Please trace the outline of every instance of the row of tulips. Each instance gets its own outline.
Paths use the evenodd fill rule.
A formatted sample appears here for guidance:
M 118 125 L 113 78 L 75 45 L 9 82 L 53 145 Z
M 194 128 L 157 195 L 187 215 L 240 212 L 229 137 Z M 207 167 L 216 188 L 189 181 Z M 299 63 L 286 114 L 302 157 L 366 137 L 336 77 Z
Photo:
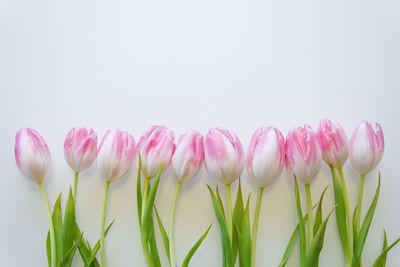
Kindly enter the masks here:
M 383 133 L 380 125 L 363 122 L 358 126 L 349 140 L 340 124 L 331 120 L 323 120 L 315 133 L 308 125 L 292 129 L 285 138 L 278 129 L 271 127 L 258 128 L 253 135 L 246 154 L 237 135 L 231 131 L 218 128 L 210 129 L 204 137 L 198 131 L 191 131 L 184 134 L 175 142 L 173 132 L 162 126 L 154 126 L 144 133 L 137 143 L 129 133 L 114 129 L 107 131 L 98 146 L 97 135 L 91 128 L 73 128 L 67 135 L 64 145 L 65 158 L 74 173 L 74 182 L 69 194 L 63 216 L 61 205 L 61 194 L 55 202 L 52 213 L 43 183 L 51 168 L 51 158 L 48 146 L 38 132 L 29 128 L 22 129 L 16 134 L 15 155 L 17 165 L 22 174 L 38 184 L 44 201 L 49 223 L 49 231 L 46 242 L 49 267 L 70 266 L 77 251 L 83 259 L 84 265 L 89 267 L 106 266 L 105 238 L 113 222 L 106 227 L 106 210 L 111 183 L 126 173 L 136 158 L 138 163 L 137 174 L 137 209 L 144 257 L 149 267 L 161 266 L 155 228 L 157 224 L 170 266 L 188 266 L 192 257 L 208 234 L 211 224 L 189 251 L 180 265 L 175 257 L 174 234 L 175 209 L 181 187 L 187 181 L 195 177 L 204 164 L 209 175 L 223 184 L 226 200 L 222 201 L 218 187 L 214 189 L 207 185 L 220 231 L 223 255 L 222 260 L 224 267 L 233 267 L 237 261 L 241 267 L 255 266 L 258 224 L 264 190 L 278 178 L 285 167 L 293 175 L 298 223 L 290 239 L 279 266 L 285 266 L 296 246 L 300 245 L 300 267 L 318 267 L 319 256 L 323 247 L 325 230 L 331 213 L 335 211 L 338 231 L 344 255 L 344 266 L 360 267 L 362 263 L 362 252 L 379 196 L 380 186 L 380 177 L 375 195 L 365 217 L 361 222 L 364 183 L 366 175 L 376 167 L 382 158 L 384 147 Z M 100 176 L 104 177 L 105 189 L 100 238 L 93 246 L 84 238 L 75 216 L 79 174 L 89 168 L 96 159 Z M 176 179 L 176 184 L 168 230 L 164 226 L 155 205 L 157 191 L 161 175 L 170 166 Z M 332 174 L 333 190 L 336 205 L 324 219 L 322 205 L 325 189 L 317 202 L 313 203 L 310 187 L 321 168 L 323 160 L 329 165 Z M 258 191 L 252 227 L 250 217 L 250 195 L 245 202 L 240 182 L 233 206 L 231 186 L 241 175 L 245 166 L 251 182 L 258 187 Z M 352 209 L 342 167 L 349 157 L 352 166 L 360 175 L 358 201 Z M 385 266 L 387 253 L 398 243 L 399 239 L 389 245 L 385 232 L 383 248 L 373 267 Z M 307 205 L 305 215 L 302 208 L 298 180 L 304 185 Z M 96 260 L 100 250 L 101 261 Z

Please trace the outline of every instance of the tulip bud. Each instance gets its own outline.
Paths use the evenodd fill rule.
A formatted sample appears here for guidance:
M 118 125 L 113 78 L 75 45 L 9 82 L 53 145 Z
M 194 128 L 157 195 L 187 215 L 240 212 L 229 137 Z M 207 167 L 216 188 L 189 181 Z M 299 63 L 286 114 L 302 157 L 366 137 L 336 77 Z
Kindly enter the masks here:
M 40 184 L 48 175 L 51 167 L 51 157 L 48 146 L 42 137 L 38 132 L 33 129 L 29 128 L 25 128 L 18 131 L 16 135 L 15 150 L 14 148 L 16 163 L 19 169 L 24 176 Z
M 323 160 L 328 164 L 338 168 L 343 166 L 347 159 L 349 154 L 349 148 L 348 139 L 341 125 L 337 122 L 329 119 L 321 120 L 317 133 L 318 140 L 321 148 Z
M 362 175 L 365 175 L 372 171 L 378 164 L 383 156 L 384 148 L 384 139 L 383 132 L 381 126 L 376 122 L 374 126 L 369 122 L 362 122 L 355 130 L 352 135 L 350 141 L 350 161 L 354 169 Z
M 245 158 L 243 146 L 236 134 L 230 131 L 219 128 L 214 128 L 209 130 L 203 141 L 204 145 L 205 161 L 205 166 L 210 175 L 226 185 L 231 183 L 238 179 L 242 172 L 245 164 Z
M 176 178 L 179 183 L 189 180 L 197 174 L 201 168 L 204 161 L 203 136 L 199 132 L 195 131 L 190 131 L 180 136 L 173 156 L 171 165 L 174 172 Z
M 163 126 L 156 125 L 147 130 L 144 134 L 140 139 L 138 145 L 141 157 L 141 169 L 145 177 L 150 178 L 156 176 L 158 171 L 163 171 L 169 167 L 171 160 L 173 154 L 175 149 L 174 139 L 174 135 L 172 131 Z
M 287 166 L 288 170 L 296 176 L 302 183 L 306 184 L 310 184 L 313 179 L 314 179 L 320 170 L 322 161 L 321 151 L 318 142 L 317 137 L 312 130 L 310 126 L 306 125 L 303 127 L 298 127 L 290 131 L 286 140 L 286 158 Z
M 97 134 L 90 128 L 81 127 L 79 128 L 72 128 L 68 133 L 65 139 L 64 146 L 64 155 L 67 162 L 74 172 L 79 173 L 87 169 L 91 166 L 95 159 L 97 155 Z
M 118 178 L 122 176 L 127 172 L 131 165 L 134 159 L 135 155 L 135 141 L 133 137 L 128 133 L 117 129 L 113 129 L 107 131 L 104 136 L 98 149 L 98 159 L 97 161 L 100 174 L 105 180 L 111 182 Z
M 265 188 L 274 182 L 281 174 L 285 165 L 285 141 L 283 135 L 278 129 L 270 127 L 263 127 L 256 130 L 252 137 L 248 148 L 247 157 L 247 171 L 252 182 L 260 188 Z

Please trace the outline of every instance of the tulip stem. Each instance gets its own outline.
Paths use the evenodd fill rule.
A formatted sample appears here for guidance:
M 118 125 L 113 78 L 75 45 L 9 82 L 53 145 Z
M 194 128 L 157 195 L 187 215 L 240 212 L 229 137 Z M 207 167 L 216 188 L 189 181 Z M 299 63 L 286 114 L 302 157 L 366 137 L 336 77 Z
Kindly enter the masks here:
M 79 174 L 80 173 L 76 172 L 74 174 L 74 189 L 73 193 L 74 203 L 76 207 L 76 200 L 77 192 L 78 178 Z
M 42 182 L 38 183 L 40 189 L 43 201 L 45 206 L 47 218 L 48 219 L 50 236 L 51 254 L 51 267 L 56 267 L 56 248 L 55 235 L 54 224 L 52 218 L 51 212 L 47 195 Z
M 101 224 L 101 238 L 100 242 L 101 248 L 101 260 L 102 264 L 101 265 L 102 267 L 106 267 L 106 261 L 105 256 L 106 258 L 105 251 L 105 246 L 104 242 L 105 234 L 105 227 L 106 211 L 108 199 L 110 183 L 112 183 L 110 181 L 106 181 L 105 189 L 105 193 L 103 205 L 102 219 Z
M 352 259 L 353 249 L 353 238 L 352 221 L 352 217 L 350 207 L 349 196 L 346 184 L 342 167 L 339 167 L 338 169 L 341 185 L 341 189 L 343 193 L 344 199 L 344 203 L 345 209 L 347 213 L 347 227 L 349 247 L 350 251 L 348 252 L 350 253 L 349 258 Z
M 360 221 L 362 210 L 363 193 L 364 189 L 365 179 L 365 175 L 361 175 L 360 178 L 360 182 L 358 194 L 357 209 L 355 220 L 356 230 L 357 234 L 359 230 Z
M 142 219 L 144 214 L 144 213 L 146 205 L 148 192 L 149 191 L 150 181 L 151 179 L 147 177 L 145 177 L 144 182 L 143 191 L 142 208 Z
M 312 203 L 312 199 L 311 195 L 310 184 L 305 184 L 306 194 L 307 200 L 308 218 L 308 237 L 309 245 L 310 247 L 313 240 L 313 222 Z
M 177 201 L 182 184 L 183 183 L 178 182 L 176 186 L 175 193 L 173 200 L 171 214 L 169 226 L 169 243 L 170 261 L 170 265 L 171 267 L 175 267 L 176 265 L 175 254 L 174 235 L 174 229 L 175 213 Z
M 231 243 L 233 240 L 233 234 L 232 209 L 231 195 L 230 184 L 225 184 L 226 196 L 227 214 L 227 223 L 228 233 Z
M 259 188 L 258 191 L 256 206 L 253 224 L 252 236 L 251 257 L 251 266 L 254 267 L 255 265 L 255 260 L 257 240 L 258 229 L 259 221 L 260 210 L 263 196 L 264 188 Z

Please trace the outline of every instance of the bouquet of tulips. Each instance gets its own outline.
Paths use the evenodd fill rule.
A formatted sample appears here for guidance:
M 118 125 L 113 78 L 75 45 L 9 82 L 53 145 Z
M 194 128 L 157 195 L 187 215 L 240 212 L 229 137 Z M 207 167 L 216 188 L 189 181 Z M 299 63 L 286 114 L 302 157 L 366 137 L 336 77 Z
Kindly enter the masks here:
M 96 133 L 90 128 L 74 128 L 68 133 L 64 143 L 65 158 L 72 170 L 74 178 L 63 213 L 61 195 L 57 198 L 52 212 L 43 183 L 51 168 L 51 158 L 48 146 L 38 132 L 29 128 L 22 129 L 16 134 L 15 155 L 17 166 L 24 175 L 37 183 L 43 198 L 49 226 L 46 242 L 46 249 L 49 267 L 71 266 L 77 250 L 86 267 L 107 266 L 105 246 L 105 238 L 114 222 L 106 224 L 108 199 L 111 183 L 126 174 L 136 159 L 137 164 L 136 199 L 140 236 L 145 262 L 148 267 L 161 267 L 162 263 L 156 238 L 158 232 L 161 238 L 169 266 L 174 267 L 178 266 L 187 267 L 211 229 L 211 224 L 188 251 L 182 261 L 176 259 L 174 231 L 176 206 L 183 186 L 188 181 L 195 178 L 204 164 L 208 174 L 223 185 L 223 193 L 220 188 L 207 185 L 220 234 L 222 253 L 221 266 L 226 267 L 255 267 L 258 229 L 263 196 L 266 190 L 282 173 L 285 166 L 293 180 L 295 203 L 298 223 L 290 238 L 279 265 L 285 267 L 298 244 L 300 252 L 299 267 L 319 267 L 319 259 L 325 240 L 325 233 L 330 216 L 334 214 L 344 256 L 343 265 L 347 267 L 361 267 L 363 250 L 378 201 L 380 190 L 380 173 L 376 191 L 369 208 L 363 219 L 363 193 L 366 176 L 373 171 L 380 161 L 384 150 L 384 138 L 380 125 L 363 122 L 355 130 L 349 141 L 341 125 L 333 120 L 322 120 L 316 132 L 308 125 L 290 130 L 286 138 L 278 129 L 271 127 L 261 127 L 254 132 L 246 153 L 240 140 L 234 132 L 219 128 L 211 128 L 204 137 L 197 131 L 190 131 L 180 136 L 176 143 L 173 131 L 161 126 L 153 126 L 142 135 L 137 145 L 132 135 L 117 129 L 108 130 L 98 147 Z M 89 168 L 97 158 L 98 172 L 105 182 L 104 197 L 99 239 L 93 246 L 84 237 L 75 214 L 77 203 L 79 174 Z M 313 202 L 311 184 L 320 171 L 323 160 L 327 163 L 331 171 L 335 204 L 324 217 L 323 200 L 327 187 L 322 191 L 317 202 Z M 168 167 L 176 181 L 168 227 L 166 228 L 156 207 L 158 186 Z M 357 203 L 351 208 L 343 167 L 349 157 L 352 166 L 360 175 Z M 244 197 L 240 178 L 246 167 L 250 183 L 258 189 L 254 212 L 250 212 L 251 196 Z M 382 249 L 373 265 L 375 267 L 385 267 L 388 253 L 400 240 L 396 240 L 389 245 L 385 231 Z M 237 180 L 239 184 L 233 200 L 231 187 Z M 304 185 L 306 208 L 302 207 L 302 189 Z

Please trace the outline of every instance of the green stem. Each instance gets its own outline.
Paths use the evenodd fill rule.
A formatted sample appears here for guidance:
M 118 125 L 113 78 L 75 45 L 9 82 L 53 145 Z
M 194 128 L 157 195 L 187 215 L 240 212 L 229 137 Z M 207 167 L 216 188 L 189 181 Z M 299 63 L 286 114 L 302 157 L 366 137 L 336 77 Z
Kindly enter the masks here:
M 342 167 L 339 167 L 338 170 L 341 184 L 341 188 L 344 198 L 344 203 L 347 216 L 347 223 L 349 247 L 349 259 L 351 262 L 351 260 L 353 256 L 353 241 L 352 220 L 352 216 L 349 198 L 349 196 L 346 184 Z
M 55 235 L 54 224 L 52 218 L 51 212 L 47 195 L 42 182 L 38 183 L 40 190 L 45 207 L 46 210 L 47 220 L 48 218 L 50 236 L 51 254 L 51 267 L 56 267 L 56 248 Z
M 254 267 L 255 267 L 255 260 L 257 240 L 258 227 L 259 223 L 259 219 L 260 211 L 262 200 L 264 189 L 265 188 L 259 188 L 257 198 L 256 206 L 253 224 L 252 238 L 251 261 L 251 266 Z
M 150 181 L 151 179 L 147 177 L 145 177 L 144 182 L 143 190 L 142 207 L 142 219 L 144 214 L 144 213 L 146 205 L 148 192 L 149 192 Z
M 364 189 L 365 179 L 365 175 L 361 175 L 360 178 L 360 182 L 358 194 L 357 207 L 357 211 L 355 220 L 356 230 L 358 234 L 360 222 L 362 210 L 363 193 Z
M 105 227 L 106 211 L 108 199 L 110 183 L 112 182 L 108 181 L 107 180 L 105 187 L 105 194 L 104 198 L 102 215 L 101 230 L 101 238 L 100 242 L 101 248 L 101 260 L 102 264 L 101 265 L 102 267 L 106 267 L 106 261 L 105 256 L 106 258 L 105 251 L 105 246 L 104 242 L 105 234 Z
M 175 267 L 176 265 L 175 254 L 174 235 L 174 229 L 175 213 L 177 201 L 182 184 L 183 183 L 178 182 L 176 186 L 175 195 L 174 195 L 172 207 L 170 220 L 169 227 L 169 240 L 170 260 L 170 265 L 171 267 Z
M 233 240 L 233 231 L 232 212 L 232 208 L 231 195 L 230 184 L 225 184 L 226 197 L 227 213 L 227 221 L 228 233 L 231 243 Z
M 76 207 L 76 200 L 77 192 L 78 178 L 79 174 L 80 173 L 76 172 L 74 174 L 74 185 L 73 189 L 74 188 L 73 193 L 74 203 Z
M 311 195 L 310 184 L 305 184 L 306 194 L 307 200 L 308 218 L 308 236 L 309 246 L 310 246 L 313 240 L 313 221 L 312 204 L 312 200 Z
M 146 262 L 148 267 L 153 267 L 154 265 L 150 253 L 147 241 L 147 235 L 146 237 L 144 233 L 141 233 L 141 237 L 142 245 L 143 250 Z

